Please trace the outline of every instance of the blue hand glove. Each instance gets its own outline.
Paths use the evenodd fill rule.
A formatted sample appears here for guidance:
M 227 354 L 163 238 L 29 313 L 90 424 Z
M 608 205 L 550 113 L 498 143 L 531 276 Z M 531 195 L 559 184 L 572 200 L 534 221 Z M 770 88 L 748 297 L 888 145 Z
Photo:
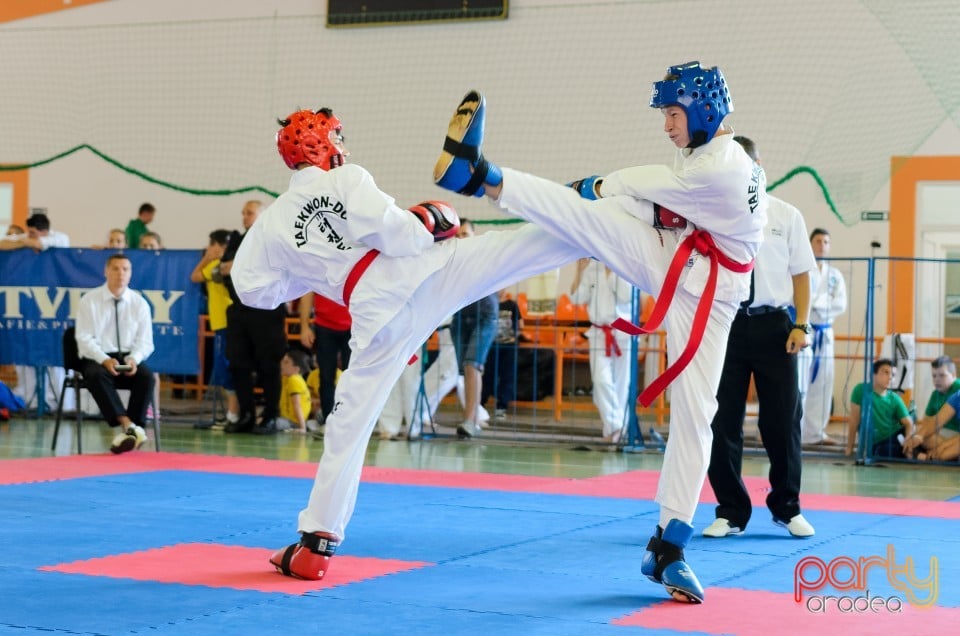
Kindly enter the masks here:
M 597 188 L 603 179 L 598 175 L 594 175 L 589 177 L 584 178 L 565 184 L 578 192 L 583 199 L 594 200 L 600 198 L 597 193 Z

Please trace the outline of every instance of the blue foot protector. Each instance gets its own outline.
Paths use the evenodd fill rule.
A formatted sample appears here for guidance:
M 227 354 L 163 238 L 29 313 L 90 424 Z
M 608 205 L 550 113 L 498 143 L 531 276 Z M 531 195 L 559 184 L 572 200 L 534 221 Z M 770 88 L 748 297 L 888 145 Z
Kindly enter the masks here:
M 485 110 L 485 99 L 478 91 L 470 91 L 464 97 L 450 121 L 443 151 L 434 168 L 434 181 L 439 186 L 462 194 L 480 197 L 484 194 L 484 184 L 495 186 L 502 182 L 502 175 L 499 168 L 485 159 L 480 150 L 484 134 Z
M 693 526 L 672 518 L 665 529 L 657 528 L 656 533 L 649 542 L 641 564 L 641 572 L 655 582 L 662 583 L 674 599 L 683 602 L 702 603 L 705 595 L 702 587 L 695 574 L 684 559 L 683 548 L 687 545 L 693 534 Z

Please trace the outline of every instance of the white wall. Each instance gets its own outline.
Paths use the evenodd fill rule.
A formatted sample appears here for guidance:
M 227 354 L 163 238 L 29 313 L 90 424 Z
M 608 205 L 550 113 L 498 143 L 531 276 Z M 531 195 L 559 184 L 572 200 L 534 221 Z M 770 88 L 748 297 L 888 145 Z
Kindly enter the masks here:
M 812 128 L 803 113 L 836 110 L 838 104 L 853 103 L 863 121 L 878 116 L 878 102 L 897 98 L 897 86 L 867 97 L 849 90 L 823 66 L 824 48 L 836 47 L 838 64 L 843 52 L 873 46 L 878 66 L 883 65 L 876 25 L 868 19 L 877 2 L 812 0 L 808 3 L 702 2 L 614 2 L 583 8 L 581 16 L 600 15 L 604 20 L 568 25 L 562 7 L 583 7 L 574 0 L 513 0 L 507 22 L 481 25 L 448 24 L 357 29 L 347 37 L 338 29 L 336 45 L 348 47 L 332 74 L 349 78 L 337 98 L 346 104 L 347 135 L 356 159 L 372 171 L 383 189 L 396 195 L 401 203 L 446 194 L 429 184 L 429 173 L 448 114 L 465 86 L 481 85 L 490 98 L 490 157 L 560 180 L 634 163 L 669 162 L 672 150 L 660 131 L 660 116 L 646 107 L 647 87 L 671 63 L 697 58 L 724 66 L 738 110 L 728 119 L 738 133 L 753 137 L 760 147 L 771 182 L 801 163 L 820 169 L 829 156 L 868 146 L 872 136 L 858 129 L 858 121 L 834 121 Z M 125 225 L 141 202 L 150 201 L 159 209 L 154 225 L 169 247 L 187 248 L 202 245 L 209 229 L 237 226 L 243 201 L 265 195 L 191 196 L 147 183 L 83 151 L 68 158 L 31 170 L 30 207 L 47 207 L 56 227 L 69 233 L 77 245 L 101 242 L 108 228 Z M 4 25 L 15 29 L 196 22 L 264 16 L 314 16 L 325 11 L 321 0 L 232 0 L 228 3 L 175 0 L 114 0 Z M 803 175 L 779 188 L 776 194 L 801 208 L 810 227 L 823 226 L 833 232 L 835 256 L 870 255 L 870 241 L 879 241 L 887 253 L 887 223 L 860 223 L 847 227 L 829 210 L 817 185 Z M 397 63 L 401 69 L 405 57 L 417 66 L 403 94 L 384 95 L 375 103 L 354 93 L 373 66 Z M 889 209 L 884 157 L 855 152 L 848 169 L 877 184 L 867 209 Z M 960 154 L 960 132 L 948 117 L 925 138 L 902 146 L 904 154 Z M 903 127 L 915 114 L 889 105 L 869 132 L 880 139 Z M 433 41 L 456 43 L 462 38 L 463 48 L 445 50 L 446 58 L 427 64 L 416 52 Z M 472 218 L 499 218 L 496 211 L 477 200 L 457 199 L 456 203 Z M 819 95 L 800 87 L 801 74 L 823 77 Z M 209 154 L 210 162 L 231 162 L 214 148 L 188 148 L 185 155 Z M 282 188 L 283 167 L 264 175 L 263 185 Z M 392 144 L 401 144 L 417 158 L 398 163 Z M 284 52 L 278 65 L 303 66 L 293 50 Z M 316 100 L 317 84 L 303 87 L 303 104 Z M 630 17 L 622 25 L 605 17 L 619 14 Z M 342 86 L 337 80 L 324 75 L 322 86 Z M 848 223 L 859 211 L 844 209 Z M 955 40 L 939 44 L 946 49 L 958 47 Z M 838 30 L 848 35 L 842 42 L 833 37 Z
M 888 254 L 888 222 L 858 222 L 860 209 L 888 210 L 890 155 L 960 155 L 960 134 L 955 80 L 942 61 L 960 58 L 960 13 L 946 3 L 909 3 L 898 0 L 808 0 L 804 2 L 737 0 L 645 0 L 585 3 L 580 0 L 512 0 L 507 21 L 312 31 L 271 34 L 275 68 L 269 75 L 237 67 L 238 91 L 222 84 L 213 92 L 182 96 L 184 102 L 221 112 L 256 98 L 266 105 L 240 124 L 224 125 L 223 145 L 189 145 L 180 157 L 198 166 L 195 186 L 219 186 L 224 179 L 204 174 L 208 166 L 231 166 L 239 153 L 229 145 L 232 136 L 249 133 L 264 168 L 251 183 L 282 190 L 286 172 L 271 149 L 271 131 L 262 124 L 298 106 L 331 105 L 344 120 L 352 159 L 370 169 L 381 187 L 406 205 L 425 198 L 451 198 L 467 217 L 501 219 L 497 211 L 479 200 L 456 197 L 434 187 L 428 179 L 452 107 L 468 88 L 482 89 L 489 99 L 487 154 L 491 159 L 561 181 L 635 164 L 671 161 L 672 148 L 660 130 L 662 118 L 646 106 L 649 86 L 671 64 L 697 59 L 723 67 L 737 106 L 728 123 L 757 142 L 771 183 L 801 164 L 817 169 L 836 198 L 852 185 L 858 197 L 840 200 L 842 221 L 829 209 L 817 184 L 805 174 L 788 182 L 774 193 L 802 209 L 808 228 L 825 227 L 832 233 L 834 257 L 849 258 Z M 77 246 L 102 242 L 109 227 L 123 227 L 144 200 L 159 209 L 153 227 L 171 248 L 200 248 L 212 228 L 237 227 L 243 201 L 265 195 L 191 196 L 145 182 L 83 152 L 31 171 L 29 206 L 48 208 L 56 228 L 68 232 Z M 153 25 L 193 33 L 182 25 L 220 24 L 231 19 L 284 18 L 276 23 L 289 29 L 291 16 L 314 16 L 324 12 L 323 0 L 232 0 L 223 3 L 188 0 L 115 0 L 0 26 L 0 46 L 8 29 L 38 29 L 52 39 L 73 29 L 111 25 Z M 23 107 L 60 106 L 66 87 L 38 86 L 16 94 L 0 91 L 0 110 L 8 120 Z M 867 279 L 861 267 L 850 277 L 850 311 L 838 320 L 838 333 L 861 333 Z M 877 333 L 885 333 L 886 271 L 877 271 Z M 0 162 L 24 162 L 23 156 L 8 157 L 0 118 Z M 565 292 L 572 276 L 569 266 L 560 273 L 558 289 Z M 838 404 L 844 404 L 850 387 L 838 378 Z M 91 139 L 64 139 L 60 151 Z M 843 369 L 854 384 L 861 377 L 858 369 Z M 0 62 L 0 80 L 11 64 L 36 61 Z M 97 92 L 96 82 L 81 90 Z
M 159 211 L 150 227 L 161 235 L 167 248 L 205 248 L 208 232 L 218 228 L 240 228 L 240 210 L 247 199 L 261 199 L 267 204 L 273 199 L 259 192 L 224 197 L 191 195 L 150 183 L 117 168 L 88 152 L 80 151 L 65 159 L 31 170 L 28 206 L 47 208 L 55 227 L 69 234 L 75 246 L 104 243 L 109 228 L 125 226 L 143 202 L 153 203 Z M 290 16 L 313 14 L 326 3 L 315 0 L 232 0 L 228 2 L 198 2 L 191 0 L 111 0 L 106 2 L 21 20 L 10 27 L 73 27 L 270 16 Z

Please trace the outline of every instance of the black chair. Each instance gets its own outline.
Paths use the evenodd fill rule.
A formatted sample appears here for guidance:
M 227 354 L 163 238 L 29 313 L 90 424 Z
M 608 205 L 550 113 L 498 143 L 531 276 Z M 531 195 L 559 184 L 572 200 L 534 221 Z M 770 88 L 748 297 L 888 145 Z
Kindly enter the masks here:
M 82 454 L 82 442 L 81 427 L 83 420 L 83 411 L 81 407 L 81 391 L 84 387 L 84 380 L 82 372 L 82 361 L 79 354 L 75 336 L 75 328 L 71 326 L 64 331 L 62 342 L 64 366 L 66 373 L 59 397 L 51 450 L 55 450 L 60 428 L 63 411 L 64 398 L 68 389 L 72 388 L 75 393 L 77 440 L 78 454 Z M 160 438 L 158 415 L 158 406 L 151 395 L 150 401 L 153 411 L 152 423 L 155 451 L 160 452 Z

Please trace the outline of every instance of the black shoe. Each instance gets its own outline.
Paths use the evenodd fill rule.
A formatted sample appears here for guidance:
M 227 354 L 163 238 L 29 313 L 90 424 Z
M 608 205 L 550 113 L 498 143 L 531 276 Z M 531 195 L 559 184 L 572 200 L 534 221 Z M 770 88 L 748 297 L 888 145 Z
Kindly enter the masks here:
M 271 418 L 271 419 L 264 420 L 252 430 L 252 433 L 256 435 L 275 435 L 278 431 L 275 419 Z
M 247 433 L 252 431 L 255 427 L 255 419 L 253 414 L 243 414 L 237 421 L 228 423 L 224 429 L 224 433 Z

